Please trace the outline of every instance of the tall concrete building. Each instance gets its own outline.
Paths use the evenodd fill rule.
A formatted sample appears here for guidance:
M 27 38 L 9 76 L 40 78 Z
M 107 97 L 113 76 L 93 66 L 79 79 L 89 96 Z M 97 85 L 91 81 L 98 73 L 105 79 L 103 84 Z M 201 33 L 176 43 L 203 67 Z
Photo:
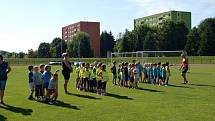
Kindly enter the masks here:
M 145 24 L 151 26 L 157 26 L 161 25 L 163 21 L 168 20 L 170 20 L 174 22 L 184 22 L 186 27 L 189 29 L 191 29 L 191 12 L 177 11 L 170 11 L 162 13 L 161 13 L 145 17 L 139 18 L 134 20 L 134 27 L 135 27 L 141 24 Z
M 77 32 L 85 32 L 89 34 L 91 42 L 90 42 L 92 50 L 93 48 L 94 57 L 100 57 L 100 23 L 98 22 L 94 22 L 80 21 L 80 22 L 69 25 L 62 28 L 62 39 L 66 41 L 66 42 L 71 41 L 74 35 L 76 35 Z

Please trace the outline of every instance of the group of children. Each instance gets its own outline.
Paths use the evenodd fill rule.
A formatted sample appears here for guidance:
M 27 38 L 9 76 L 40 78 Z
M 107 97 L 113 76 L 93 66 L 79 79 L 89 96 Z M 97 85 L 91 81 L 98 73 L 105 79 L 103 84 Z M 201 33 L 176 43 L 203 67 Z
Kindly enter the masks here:
M 164 86 L 168 86 L 169 82 L 169 79 L 171 75 L 170 70 L 169 63 L 167 62 L 162 64 L 159 62 L 160 63 L 144 64 L 143 70 L 144 74 L 143 82 L 147 83 L 160 85 Z
M 76 64 L 76 72 L 77 76 L 76 81 L 76 88 L 79 90 L 84 91 L 88 91 L 96 93 L 103 96 L 104 95 L 106 95 L 106 88 L 107 82 L 109 79 L 108 73 L 106 69 L 106 65 L 105 65 L 101 63 L 97 64 L 82 63 L 79 65 L 80 64 Z
M 142 66 L 139 62 L 135 63 L 131 63 L 123 62 L 118 65 L 118 70 L 117 67 L 116 62 L 113 62 L 113 65 L 110 70 L 113 75 L 113 85 L 118 85 L 122 87 L 126 87 L 136 89 L 134 88 L 138 88 L 138 83 L 144 82 L 145 83 L 161 85 L 167 86 L 169 81 L 169 77 L 171 76 L 170 71 L 169 64 L 168 62 L 163 64 L 159 63 L 149 64 L 145 64 Z M 29 72 L 28 76 L 29 78 L 29 85 L 31 92 L 29 98 L 30 100 L 34 99 L 33 95 L 35 91 L 35 96 L 38 100 L 47 102 L 51 103 L 51 104 L 55 102 L 58 96 L 58 71 L 51 73 L 51 65 L 40 65 L 40 67 L 30 65 L 28 68 Z M 106 65 L 101 63 L 97 64 L 81 63 L 82 64 L 77 63 L 75 70 L 77 76 L 76 79 L 76 87 L 78 90 L 96 93 L 100 95 L 106 95 L 106 86 L 109 79 L 108 72 L 106 68 Z
M 33 65 L 28 66 L 29 73 L 28 74 L 29 86 L 30 90 L 30 94 L 28 98 L 28 99 L 32 100 L 34 99 L 33 95 L 35 92 L 35 97 L 36 97 L 38 101 L 43 101 L 52 104 L 56 102 L 58 95 L 58 70 L 53 73 L 51 71 L 51 66 L 49 65 L 45 65 L 41 64 L 40 67 L 36 66 L 31 66 Z
M 168 62 L 161 65 L 161 63 L 160 62 L 156 64 L 145 64 L 142 66 L 139 62 L 135 63 L 131 63 L 123 62 L 118 66 L 118 71 L 116 67 L 116 62 L 113 62 L 113 66 L 111 67 L 111 71 L 113 75 L 113 85 L 118 85 L 122 87 L 134 88 L 138 88 L 138 83 L 141 82 L 158 85 L 163 85 L 167 86 L 169 81 L 170 73 L 169 63 Z M 118 79 L 118 84 L 117 81 L 117 77 Z

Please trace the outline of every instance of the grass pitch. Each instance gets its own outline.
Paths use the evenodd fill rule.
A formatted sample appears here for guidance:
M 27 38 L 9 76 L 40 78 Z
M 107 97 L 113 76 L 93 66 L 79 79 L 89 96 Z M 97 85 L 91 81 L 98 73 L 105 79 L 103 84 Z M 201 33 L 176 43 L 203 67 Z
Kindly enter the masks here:
M 33 101 L 29 101 L 27 98 L 29 93 L 28 89 L 27 74 L 27 66 L 12 66 L 12 71 L 9 75 L 9 78 L 7 84 L 5 99 L 6 106 L 0 106 L 0 121 L 77 121 L 214 121 L 215 107 L 215 65 L 191 65 L 191 69 L 188 75 L 189 85 L 185 85 L 181 84 L 182 80 L 178 67 L 171 67 L 172 75 L 170 79 L 170 86 L 166 87 L 162 86 L 157 86 L 145 84 L 139 84 L 139 89 L 132 90 L 134 89 L 121 88 L 117 86 L 112 86 L 110 80 L 107 87 L 108 96 L 101 96 L 91 93 L 77 91 L 75 88 L 75 78 L 74 73 L 69 83 L 69 90 L 73 95 L 65 95 L 63 89 L 63 78 L 61 74 L 59 77 L 59 103 L 55 105 L 50 105 Z M 59 68 L 61 67 L 52 67 L 53 71 Z

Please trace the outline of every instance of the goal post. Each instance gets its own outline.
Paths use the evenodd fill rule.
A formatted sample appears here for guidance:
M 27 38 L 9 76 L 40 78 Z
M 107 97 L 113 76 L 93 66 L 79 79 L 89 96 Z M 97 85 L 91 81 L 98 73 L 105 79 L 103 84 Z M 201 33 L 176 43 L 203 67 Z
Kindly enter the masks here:
M 112 53 L 111 54 L 111 62 L 112 64 L 114 60 L 115 61 L 118 63 L 123 62 L 132 62 L 134 60 L 138 61 L 143 64 L 144 63 L 150 63 L 165 62 L 169 62 L 173 64 L 176 64 L 180 62 L 180 55 L 183 54 L 187 55 L 185 51 L 178 50 L 180 51 L 145 51 L 129 52 Z

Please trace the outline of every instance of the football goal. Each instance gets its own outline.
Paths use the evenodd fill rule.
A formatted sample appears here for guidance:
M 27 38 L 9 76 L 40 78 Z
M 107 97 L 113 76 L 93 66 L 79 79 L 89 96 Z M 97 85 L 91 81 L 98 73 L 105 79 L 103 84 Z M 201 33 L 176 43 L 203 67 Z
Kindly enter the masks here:
M 116 63 L 123 62 L 128 62 L 130 63 L 134 61 L 138 61 L 143 64 L 144 63 L 150 63 L 165 62 L 169 62 L 173 64 L 181 63 L 180 62 L 180 55 L 183 54 L 188 54 L 184 51 L 138 51 L 136 52 L 127 52 L 115 53 L 111 53 L 111 64 L 114 61 L 118 62 Z

